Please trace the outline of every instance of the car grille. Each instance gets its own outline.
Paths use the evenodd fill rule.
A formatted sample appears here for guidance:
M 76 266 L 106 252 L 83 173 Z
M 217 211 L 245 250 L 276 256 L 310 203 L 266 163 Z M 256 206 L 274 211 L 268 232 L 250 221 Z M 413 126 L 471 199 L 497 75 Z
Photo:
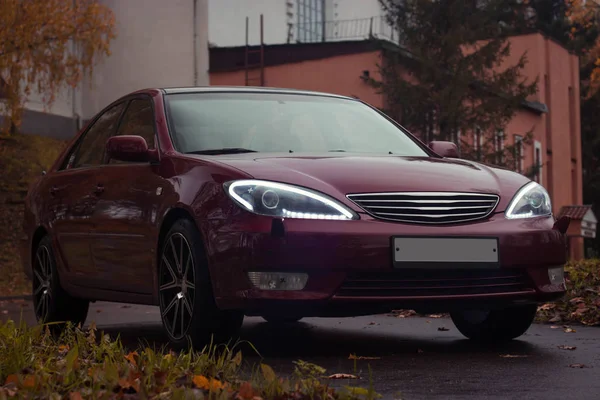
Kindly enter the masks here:
M 349 274 L 337 293 L 335 297 L 419 297 L 476 295 L 510 293 L 531 293 L 535 292 L 526 273 L 522 270 L 501 269 L 495 270 L 434 270 L 408 270 L 385 272 L 367 272 Z
M 487 217 L 495 208 L 499 200 L 499 196 L 491 194 L 440 192 L 405 192 L 403 193 L 388 193 L 354 194 L 346 196 L 352 201 L 372 216 L 380 219 L 403 222 L 426 224 L 444 224 L 478 220 Z

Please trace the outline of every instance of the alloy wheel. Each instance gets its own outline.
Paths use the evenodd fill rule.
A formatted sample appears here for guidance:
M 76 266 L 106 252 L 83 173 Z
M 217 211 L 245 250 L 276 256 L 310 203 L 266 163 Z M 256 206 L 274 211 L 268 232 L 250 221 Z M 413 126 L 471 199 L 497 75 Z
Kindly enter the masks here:
M 52 262 L 49 250 L 46 246 L 40 246 L 37 250 L 33 268 L 33 293 L 35 310 L 35 314 L 38 320 L 43 323 L 47 320 L 50 310 L 50 305 L 53 296 L 52 289 Z
M 180 340 L 186 335 L 192 320 L 194 310 L 195 290 L 195 269 L 192 251 L 186 238 L 181 233 L 173 233 L 165 242 L 161 256 L 159 279 L 159 296 L 161 316 L 168 332 L 173 339 Z

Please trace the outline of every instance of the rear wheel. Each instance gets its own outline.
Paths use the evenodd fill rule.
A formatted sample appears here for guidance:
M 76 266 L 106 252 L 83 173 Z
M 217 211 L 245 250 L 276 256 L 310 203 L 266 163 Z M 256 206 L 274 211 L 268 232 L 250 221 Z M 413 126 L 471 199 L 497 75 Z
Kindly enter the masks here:
M 511 307 L 500 310 L 480 310 L 453 312 L 450 314 L 453 322 L 459 331 L 466 337 L 475 341 L 486 342 L 499 342 L 512 340 L 524 334 L 529 328 L 533 322 L 536 314 L 537 309 L 537 305 L 527 305 L 525 306 Z
M 266 321 L 270 323 L 276 324 L 293 323 L 300 321 L 303 317 L 293 316 L 270 316 L 266 315 L 261 317 Z
M 60 285 L 54 254 L 52 248 L 50 236 L 45 236 L 39 243 L 36 249 L 32 262 L 32 267 L 33 275 L 32 284 L 33 302 L 35 315 L 38 323 L 52 323 L 71 322 L 76 325 L 84 323 L 87 317 L 89 306 L 89 301 L 73 297 L 64 291 Z M 64 324 L 53 324 L 53 329 L 64 327 Z
M 201 348 L 211 342 L 217 344 L 236 339 L 242 324 L 244 315 L 240 312 L 218 309 L 214 297 L 207 264 L 204 256 L 202 243 L 198 230 L 192 222 L 186 219 L 181 219 L 175 222 L 167 234 L 161 246 L 159 262 L 159 304 L 163 325 L 171 342 L 175 347 L 182 348 L 191 345 L 196 348 Z

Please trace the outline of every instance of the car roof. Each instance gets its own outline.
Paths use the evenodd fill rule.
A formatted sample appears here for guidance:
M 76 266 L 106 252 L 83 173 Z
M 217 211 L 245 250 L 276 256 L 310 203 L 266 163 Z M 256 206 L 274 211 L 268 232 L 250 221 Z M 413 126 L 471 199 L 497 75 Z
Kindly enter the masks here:
M 266 87 L 238 86 L 199 86 L 195 87 L 177 87 L 161 88 L 164 94 L 199 93 L 259 93 L 282 94 L 309 95 L 316 96 L 331 97 L 343 99 L 356 100 L 356 98 L 329 93 L 313 91 L 301 90 L 284 88 Z

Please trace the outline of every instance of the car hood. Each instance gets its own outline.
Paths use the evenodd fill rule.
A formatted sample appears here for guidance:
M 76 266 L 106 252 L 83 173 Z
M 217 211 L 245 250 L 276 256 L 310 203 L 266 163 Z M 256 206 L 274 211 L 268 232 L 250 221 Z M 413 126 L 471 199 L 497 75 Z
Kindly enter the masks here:
M 368 156 L 345 153 L 320 155 L 246 153 L 242 154 L 216 156 L 211 159 L 237 169 L 257 179 L 270 180 L 298 185 L 321 191 L 342 201 L 357 211 L 356 207 L 345 198 L 346 194 L 385 192 L 418 191 L 446 191 L 496 194 L 500 196 L 500 201 L 495 211 L 502 213 L 519 188 L 530 181 L 524 176 L 508 170 L 464 160 L 428 157 L 406 157 L 390 155 Z

